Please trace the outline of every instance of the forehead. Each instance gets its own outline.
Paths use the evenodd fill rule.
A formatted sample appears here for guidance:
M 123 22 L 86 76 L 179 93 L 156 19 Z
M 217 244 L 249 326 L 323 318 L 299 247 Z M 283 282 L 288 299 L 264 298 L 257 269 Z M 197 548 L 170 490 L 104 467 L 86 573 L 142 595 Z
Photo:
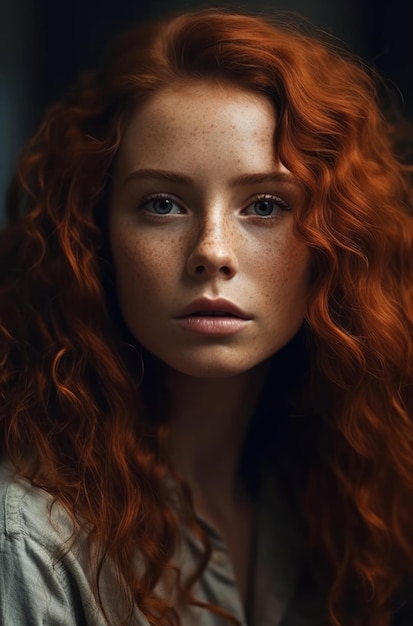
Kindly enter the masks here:
M 208 83 L 191 83 L 177 86 L 165 88 L 154 95 L 141 107 L 136 110 L 127 129 L 123 139 L 118 157 L 125 167 L 134 166 L 157 167 L 172 159 L 182 167 L 191 167 L 195 162 L 202 162 L 202 158 L 210 159 L 213 153 L 217 162 L 224 163 L 233 158 L 248 166 L 248 156 L 254 155 L 256 162 L 260 155 L 268 168 L 268 159 L 275 162 L 274 149 L 275 115 L 271 102 L 265 96 L 236 88 Z
M 169 127 L 173 126 L 178 130 L 185 130 L 192 122 L 196 123 L 200 130 L 208 131 L 209 126 L 205 129 L 205 124 L 210 125 L 212 116 L 218 123 L 225 123 L 230 130 L 241 117 L 246 132 L 250 128 L 251 124 L 255 125 L 259 122 L 273 129 L 275 121 L 275 117 L 273 107 L 269 99 L 263 95 L 231 86 L 215 84 L 208 82 L 189 82 L 162 89 L 154 95 L 140 108 L 135 113 L 131 125 L 156 118 L 157 122 Z

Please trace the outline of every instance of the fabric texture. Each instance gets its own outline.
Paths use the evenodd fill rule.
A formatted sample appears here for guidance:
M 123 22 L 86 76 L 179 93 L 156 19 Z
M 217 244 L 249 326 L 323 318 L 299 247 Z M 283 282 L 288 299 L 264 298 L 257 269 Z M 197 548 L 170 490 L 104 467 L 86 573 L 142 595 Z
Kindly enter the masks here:
M 59 504 L 53 504 L 49 494 L 14 476 L 9 466 L 3 463 L 0 468 L 0 623 L 5 626 L 102 626 L 119 624 L 122 607 L 116 579 L 108 564 L 103 577 L 101 590 L 107 611 L 108 623 L 94 599 L 87 555 L 86 533 L 82 532 L 74 543 L 70 541 L 74 530 L 71 520 Z M 209 565 L 194 589 L 195 595 L 201 601 L 216 604 L 228 610 L 244 626 L 326 626 L 327 622 L 323 616 L 324 603 L 322 596 L 314 591 L 302 569 L 300 540 L 289 508 L 272 479 L 264 481 L 259 505 L 254 569 L 252 573 L 253 587 L 253 605 L 252 614 L 247 621 L 236 585 L 232 566 L 225 545 L 213 527 L 202 521 L 211 540 L 212 554 Z M 190 608 L 182 617 L 182 626 L 225 626 L 226 621 L 202 608 Z M 183 569 L 193 566 L 201 549 L 197 539 L 188 532 L 178 560 Z M 148 622 L 137 608 L 130 622 L 130 626 L 148 626 Z

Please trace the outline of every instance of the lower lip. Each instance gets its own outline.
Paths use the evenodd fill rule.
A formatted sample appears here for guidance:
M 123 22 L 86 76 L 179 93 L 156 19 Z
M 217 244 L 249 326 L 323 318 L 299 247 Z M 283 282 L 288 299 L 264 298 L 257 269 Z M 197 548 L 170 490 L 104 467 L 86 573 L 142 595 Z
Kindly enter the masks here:
M 202 316 L 190 316 L 176 319 L 179 326 L 186 329 L 200 334 L 220 336 L 231 335 L 242 331 L 248 324 L 249 320 L 234 317 Z

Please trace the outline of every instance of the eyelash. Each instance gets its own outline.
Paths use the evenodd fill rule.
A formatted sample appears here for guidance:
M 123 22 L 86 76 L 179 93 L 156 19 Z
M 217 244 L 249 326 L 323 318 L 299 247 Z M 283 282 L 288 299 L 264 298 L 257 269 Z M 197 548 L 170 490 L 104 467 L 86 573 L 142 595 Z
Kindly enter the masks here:
M 243 211 L 245 211 L 256 204 L 263 202 L 272 202 L 282 212 L 286 212 L 290 210 L 290 205 L 280 197 L 270 194 L 258 194 L 255 198 Z M 167 200 L 169 201 L 181 209 L 180 205 L 170 196 L 166 194 L 155 194 L 148 197 L 140 204 L 139 208 L 146 210 L 148 205 L 158 200 Z M 255 217 L 262 219 L 269 219 L 279 217 L 279 213 L 274 213 L 276 214 L 264 215 L 255 214 Z M 159 213 L 148 211 L 152 215 L 159 217 L 169 216 L 172 213 Z M 175 216 L 177 213 L 173 213 Z

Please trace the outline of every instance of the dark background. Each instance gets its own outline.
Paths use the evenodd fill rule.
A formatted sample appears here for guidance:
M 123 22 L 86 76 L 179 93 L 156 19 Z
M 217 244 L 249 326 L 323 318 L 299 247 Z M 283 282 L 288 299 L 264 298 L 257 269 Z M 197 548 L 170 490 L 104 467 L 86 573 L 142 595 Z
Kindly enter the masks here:
M 3 210 L 4 194 L 20 148 L 36 129 L 48 104 L 59 97 L 78 72 L 93 65 L 113 35 L 143 20 L 173 11 L 221 5 L 220 1 L 169 0 L 0 0 L 0 221 Z M 381 73 L 397 96 L 402 110 L 408 117 L 413 118 L 413 0 L 277 0 L 232 2 L 227 0 L 224 6 L 270 13 L 287 10 L 300 14 L 320 28 L 331 33 Z

